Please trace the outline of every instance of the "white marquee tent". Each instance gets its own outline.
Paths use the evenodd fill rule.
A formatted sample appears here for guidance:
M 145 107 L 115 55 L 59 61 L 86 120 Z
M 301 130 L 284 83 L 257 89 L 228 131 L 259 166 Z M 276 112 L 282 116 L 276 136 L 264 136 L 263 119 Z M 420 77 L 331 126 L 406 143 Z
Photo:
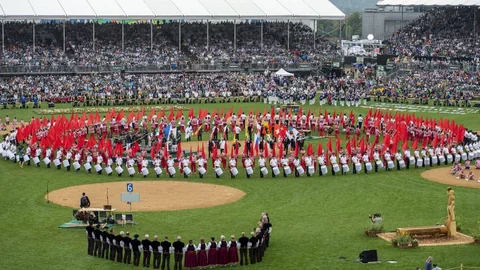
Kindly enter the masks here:
M 0 20 L 65 19 L 113 19 L 117 20 L 128 19 L 199 19 L 222 20 L 247 19 L 298 20 L 302 19 L 319 20 L 343 20 L 346 15 L 328 0 L 0 0 Z

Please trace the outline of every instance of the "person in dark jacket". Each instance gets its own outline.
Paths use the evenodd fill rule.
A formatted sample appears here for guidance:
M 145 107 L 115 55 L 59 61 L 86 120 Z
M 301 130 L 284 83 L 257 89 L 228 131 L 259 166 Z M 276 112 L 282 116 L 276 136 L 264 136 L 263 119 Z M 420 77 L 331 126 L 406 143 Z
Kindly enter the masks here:
M 139 235 L 137 234 L 135 234 L 133 239 L 130 244 L 134 257 L 133 262 L 134 266 L 139 266 L 140 254 L 139 247 L 141 244 L 141 243 L 138 239 Z
M 144 255 L 143 260 L 143 266 L 148 268 L 150 265 L 150 260 L 151 252 L 150 250 L 151 246 L 151 241 L 149 240 L 149 236 L 147 233 L 144 240 L 142 240 L 143 251 Z

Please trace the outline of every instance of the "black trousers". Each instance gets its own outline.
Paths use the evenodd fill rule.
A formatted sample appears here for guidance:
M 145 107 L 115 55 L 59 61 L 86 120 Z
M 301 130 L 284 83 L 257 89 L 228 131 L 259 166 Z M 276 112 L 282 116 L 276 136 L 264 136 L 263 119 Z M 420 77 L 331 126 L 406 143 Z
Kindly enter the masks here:
M 122 263 L 123 261 L 123 249 L 122 247 L 118 245 L 116 248 L 117 252 L 116 250 L 116 261 Z
M 110 259 L 111 261 L 115 261 L 116 255 L 116 245 L 115 247 L 112 243 L 110 246 Z
M 140 251 L 133 251 L 134 258 L 133 261 L 134 266 L 139 266 L 140 256 Z
M 165 266 L 167 266 L 167 270 L 170 270 L 170 254 L 168 253 L 163 253 L 163 260 L 161 265 L 161 269 L 164 270 L 165 268 Z
M 153 254 L 153 268 L 156 269 L 160 269 L 161 257 L 162 254 L 157 251 L 156 250 Z
M 183 253 L 175 253 L 174 258 L 174 270 L 182 270 Z
M 101 258 L 109 259 L 109 251 L 110 245 L 106 242 L 104 242 L 102 247 L 102 251 Z
M 249 252 L 250 258 L 250 262 L 251 264 L 255 264 L 257 260 L 258 254 L 258 248 L 256 247 L 254 248 L 252 247 Z
M 94 244 L 95 240 L 93 238 L 89 237 L 88 236 L 87 242 L 88 240 L 87 253 L 87 254 L 93 256 L 94 254 Z
M 144 251 L 143 261 L 143 265 L 144 267 L 148 267 L 150 266 L 150 262 L 151 252 L 149 251 Z
M 101 257 L 102 253 L 102 241 L 101 243 L 100 239 L 96 239 L 95 242 L 94 253 L 92 254 L 97 257 Z
M 132 250 L 129 248 L 125 248 L 125 251 L 123 259 L 123 263 L 127 264 L 131 264 L 131 256 Z
M 405 159 L 406 167 L 406 169 L 409 169 L 410 165 L 410 160 L 407 156 Z
M 247 248 L 240 248 L 240 265 L 244 266 L 243 265 L 245 260 L 245 265 L 248 265 L 248 260 L 247 256 L 248 250 Z

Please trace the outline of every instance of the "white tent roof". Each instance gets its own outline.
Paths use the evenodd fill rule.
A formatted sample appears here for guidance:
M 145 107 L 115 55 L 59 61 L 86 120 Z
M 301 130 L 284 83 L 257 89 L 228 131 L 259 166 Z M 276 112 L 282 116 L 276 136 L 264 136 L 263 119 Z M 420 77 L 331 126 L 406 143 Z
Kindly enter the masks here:
M 288 77 L 294 76 L 294 74 L 292 73 L 287 72 L 287 71 L 282 68 L 276 72 L 275 75 L 279 76 Z
M 125 19 L 205 19 L 232 20 L 237 18 L 250 19 L 278 19 L 283 20 L 292 19 L 320 19 L 343 20 L 346 16 L 328 0 L 0 0 L 0 19 L 9 20 L 20 19 L 114 19 L 118 20 Z M 450 0 L 454 1 L 480 1 L 480 0 Z
M 377 5 L 380 6 L 480 6 L 480 0 L 385 0 L 381 1 L 378 1 Z

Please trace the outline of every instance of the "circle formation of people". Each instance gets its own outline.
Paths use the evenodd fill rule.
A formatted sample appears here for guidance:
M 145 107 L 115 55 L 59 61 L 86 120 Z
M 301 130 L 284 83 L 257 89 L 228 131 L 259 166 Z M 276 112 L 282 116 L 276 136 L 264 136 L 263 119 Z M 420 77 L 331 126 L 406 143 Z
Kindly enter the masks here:
M 48 167 L 52 164 L 59 170 L 63 167 L 67 170 L 81 171 L 121 175 L 126 172 L 131 178 L 137 173 L 147 177 L 152 171 L 158 178 L 165 174 L 171 178 L 180 173 L 186 179 L 197 172 L 202 179 L 212 167 L 217 178 L 223 177 L 226 171 L 233 179 L 239 175 L 239 166 L 243 167 L 247 178 L 252 177 L 257 169 L 260 177 L 295 176 L 337 174 L 376 172 L 380 169 L 397 170 L 437 165 L 476 159 L 480 156 L 478 136 L 460 125 L 447 119 L 438 120 L 420 117 L 410 114 L 390 113 L 370 110 L 366 116 L 323 111 L 316 113 L 303 111 L 301 107 L 296 111 L 271 107 L 271 112 L 241 112 L 233 113 L 233 109 L 209 112 L 201 109 L 197 115 L 191 108 L 186 117 L 180 109 L 176 113 L 173 108 L 169 111 L 151 111 L 147 116 L 144 109 L 136 113 L 132 111 L 127 116 L 124 111 L 118 112 L 114 109 L 101 119 L 99 113 L 79 116 L 73 113 L 69 120 L 63 115 L 46 119 L 35 118 L 28 124 L 23 123 L 9 134 L 0 145 L 0 151 L 3 157 L 19 163 L 22 168 L 25 162 L 40 167 L 42 163 Z M 319 142 L 315 154 L 312 144 L 305 145 L 305 134 L 317 132 L 320 137 L 329 137 L 325 147 Z M 196 155 L 191 147 L 186 155 L 182 149 L 182 138 L 191 144 L 194 137 L 198 139 Z M 202 141 L 204 133 L 208 135 L 208 158 Z M 240 143 L 240 136 L 244 132 L 245 140 Z

